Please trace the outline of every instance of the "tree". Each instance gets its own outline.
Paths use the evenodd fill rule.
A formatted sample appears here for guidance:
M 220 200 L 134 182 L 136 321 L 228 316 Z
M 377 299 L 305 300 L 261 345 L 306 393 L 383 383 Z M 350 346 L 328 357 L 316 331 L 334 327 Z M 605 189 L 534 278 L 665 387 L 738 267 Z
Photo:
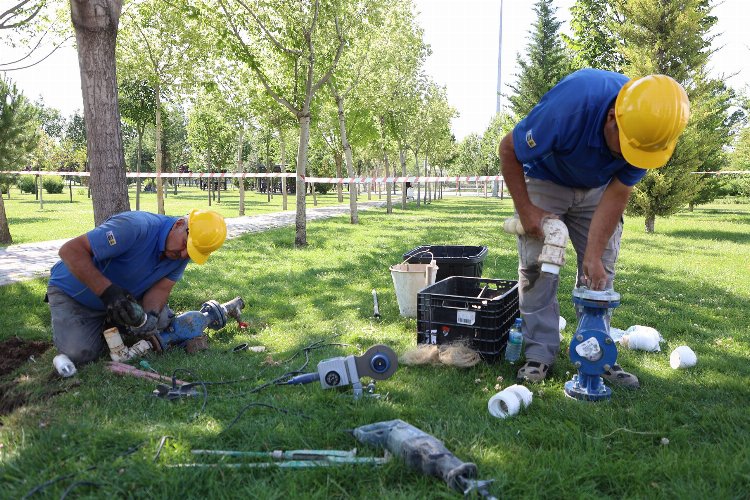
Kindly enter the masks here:
M 115 59 L 115 46 L 122 4 L 120 0 L 70 0 L 72 20 L 76 34 L 86 128 L 88 160 L 90 171 L 90 187 L 92 196 L 95 225 L 99 225 L 112 215 L 130 209 L 127 188 L 119 109 L 118 104 Z
M 36 17 L 46 4 L 48 0 L 12 0 L 9 5 L 4 5 L 0 14 L 0 30 L 5 29 L 13 29 L 21 27 L 28 24 Z
M 570 24 L 573 37 L 563 34 L 562 38 L 567 46 L 574 54 L 572 62 L 573 67 L 580 68 L 589 67 L 619 72 L 623 68 L 625 61 L 622 53 L 618 51 L 618 41 L 613 29 L 614 24 L 622 24 L 623 18 L 618 8 L 623 0 L 617 0 L 606 2 L 599 0 L 577 0 L 571 9 L 571 19 Z
M 145 79 L 129 79 L 120 83 L 119 87 L 120 95 L 120 107 L 122 116 L 134 126 L 137 138 L 136 172 L 140 174 L 142 165 L 143 137 L 146 125 L 154 122 L 156 111 L 156 101 L 154 88 Z M 136 210 L 140 210 L 141 176 L 136 179 Z
M 561 23 L 555 16 L 557 9 L 552 6 L 553 0 L 538 0 L 533 7 L 537 17 L 530 31 L 530 40 L 526 48 L 528 60 L 517 55 L 517 63 L 520 68 L 517 83 L 509 86 L 514 93 L 509 96 L 512 111 L 518 119 L 525 117 L 547 91 L 553 87 L 559 80 L 570 72 L 570 58 L 566 53 L 562 43 L 559 31 Z
M 223 113 L 227 106 L 218 96 L 204 95 L 197 102 L 189 116 L 188 127 L 188 141 L 192 146 L 194 170 L 204 170 L 209 173 L 220 172 L 226 172 L 229 163 L 235 150 L 235 133 L 229 121 Z M 212 186 L 219 184 L 209 177 L 207 184 L 208 204 L 211 205 L 212 199 Z
M 164 170 L 162 98 L 192 74 L 193 45 L 200 46 L 200 36 L 197 31 L 193 33 L 186 29 L 187 14 L 176 5 L 158 0 L 146 0 L 135 4 L 128 11 L 127 23 L 123 28 L 118 46 L 118 61 L 129 79 L 146 79 L 153 90 L 155 122 L 155 129 L 157 212 L 164 215 L 164 195 L 161 175 Z
M 635 186 L 627 210 L 628 214 L 644 216 L 645 230 L 650 233 L 654 231 L 656 216 L 669 216 L 697 199 L 706 182 L 691 172 L 698 171 L 713 171 L 721 168 L 724 162 L 722 150 L 731 140 L 732 119 L 726 114 L 732 98 L 723 83 L 707 77 L 707 65 L 712 52 L 711 45 L 713 38 L 709 33 L 717 19 L 710 15 L 711 8 L 709 0 L 629 0 L 622 5 L 626 22 L 616 26 L 618 36 L 623 40 L 621 50 L 627 62 L 626 73 L 633 76 L 653 74 L 667 74 L 683 85 L 691 101 L 691 118 L 670 161 L 662 168 L 649 171 L 644 179 Z
M 299 126 L 299 146 L 297 156 L 297 172 L 296 187 L 297 201 L 295 246 L 307 246 L 306 226 L 305 181 L 310 129 L 312 101 L 315 95 L 327 82 L 339 61 L 346 40 L 340 24 L 340 2 L 331 0 L 315 0 L 293 7 L 289 5 L 272 6 L 254 2 L 219 0 L 224 17 L 222 23 L 229 25 L 228 41 L 236 58 L 247 64 L 276 103 L 285 108 L 297 119 Z
M 0 168 L 11 169 L 22 168 L 37 145 L 38 139 L 36 116 L 35 108 L 28 101 L 9 80 L 0 77 Z M 0 244 L 10 244 L 12 241 L 2 196 L 0 193 Z

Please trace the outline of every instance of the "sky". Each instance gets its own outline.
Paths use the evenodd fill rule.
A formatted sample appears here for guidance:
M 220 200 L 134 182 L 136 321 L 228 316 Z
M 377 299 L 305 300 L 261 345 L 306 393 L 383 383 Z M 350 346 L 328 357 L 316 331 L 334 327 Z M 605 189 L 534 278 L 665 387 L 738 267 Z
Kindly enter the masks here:
M 426 63 L 426 70 L 436 83 L 446 86 L 449 102 L 460 114 L 452 123 L 453 132 L 459 141 L 471 133 L 483 133 L 495 112 L 498 66 L 499 21 L 501 0 L 413 0 L 419 13 L 418 21 L 424 30 L 425 41 L 431 46 L 432 52 Z M 46 104 L 61 110 L 65 117 L 82 108 L 80 78 L 76 53 L 71 42 L 38 65 L 31 68 L 7 73 L 32 101 L 42 96 Z M 740 89 L 750 84 L 750 12 L 746 0 L 716 0 L 720 3 L 712 12 L 719 18 L 714 34 L 720 34 L 715 41 L 715 47 L 720 49 L 710 62 L 716 74 L 735 75 L 728 80 L 730 85 Z M 530 28 L 535 19 L 532 0 L 503 0 L 503 38 L 501 63 L 503 88 L 507 93 L 506 84 L 514 80 L 514 75 L 518 70 L 516 66 L 516 54 L 525 52 Z M 556 0 L 557 16 L 563 21 L 562 30 L 566 32 L 570 8 L 575 0 Z M 0 63 L 12 56 L 9 47 L 0 47 Z

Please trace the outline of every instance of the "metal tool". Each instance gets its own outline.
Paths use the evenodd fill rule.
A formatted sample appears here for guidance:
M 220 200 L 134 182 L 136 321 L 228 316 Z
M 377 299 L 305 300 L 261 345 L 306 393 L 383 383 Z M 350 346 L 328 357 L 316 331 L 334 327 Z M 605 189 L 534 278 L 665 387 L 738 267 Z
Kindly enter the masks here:
M 354 437 L 362 443 L 383 448 L 403 460 L 411 467 L 427 475 L 440 478 L 453 489 L 466 495 L 474 491 L 484 498 L 494 499 L 487 490 L 493 480 L 476 480 L 477 468 L 475 464 L 462 462 L 449 451 L 441 441 L 406 422 L 397 419 L 367 425 L 356 428 L 353 432 Z
M 601 375 L 616 363 L 617 351 L 615 343 L 609 334 L 610 320 L 613 310 L 620 305 L 620 295 L 612 290 L 596 291 L 581 286 L 573 290 L 573 299 L 579 320 L 577 329 L 570 344 L 569 355 L 578 372 L 571 380 L 565 383 L 564 391 L 569 397 L 580 400 L 595 401 L 610 399 L 612 391 L 604 383 Z
M 377 293 L 375 289 L 373 289 L 372 292 L 374 304 L 374 312 L 373 316 L 376 318 L 380 318 L 381 316 L 379 311 L 379 307 L 378 302 Z
M 156 389 L 153 391 L 153 395 L 162 399 L 171 400 L 179 399 L 189 397 L 194 397 L 200 394 L 195 388 L 195 384 L 188 383 L 188 384 L 170 386 L 165 384 L 158 384 Z
M 351 450 L 291 450 L 287 451 L 277 450 L 265 452 L 219 450 L 190 450 L 194 455 L 209 455 L 257 458 L 268 458 L 274 461 L 268 462 L 222 463 L 205 463 L 177 464 L 170 467 L 214 468 L 218 467 L 235 468 L 268 468 L 272 467 L 285 468 L 302 468 L 325 467 L 347 464 L 360 464 L 381 465 L 386 463 L 390 460 L 390 456 L 387 452 L 384 457 L 356 457 L 357 449 Z
M 299 375 L 292 378 L 285 383 L 291 385 L 304 384 L 319 381 L 324 389 L 352 385 L 355 399 L 361 397 L 363 393 L 363 388 L 360 377 L 369 377 L 376 380 L 384 380 L 392 376 L 398 366 L 398 358 L 396 354 L 390 347 L 383 345 L 375 345 L 369 349 L 361 356 L 351 356 L 331 358 L 318 363 L 316 372 Z

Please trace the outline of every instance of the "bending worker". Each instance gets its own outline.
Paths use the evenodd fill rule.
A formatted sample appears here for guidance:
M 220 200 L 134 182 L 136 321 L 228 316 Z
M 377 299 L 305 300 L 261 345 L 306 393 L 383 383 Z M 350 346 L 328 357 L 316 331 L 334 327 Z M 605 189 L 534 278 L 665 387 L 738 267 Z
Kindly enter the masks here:
M 553 87 L 498 145 L 503 174 L 525 233 L 518 237 L 519 265 L 519 306 L 524 322 L 525 356 L 527 361 L 518 372 L 518 379 L 539 382 L 545 378 L 559 351 L 559 305 L 557 299 L 559 276 L 542 272 L 537 261 L 543 245 L 542 221 L 549 216 L 564 221 L 577 255 L 577 285 L 599 290 L 612 289 L 622 230 L 622 219 L 632 188 L 650 169 L 662 167 L 670 158 L 689 118 L 689 100 L 681 85 L 666 75 L 653 75 L 631 80 L 619 73 L 592 69 L 583 69 L 570 74 Z M 611 382 L 631 387 L 639 387 L 638 378 L 615 365 L 602 376 Z
M 53 341 L 59 352 L 65 354 L 75 363 L 86 363 L 96 359 L 108 349 L 103 334 L 104 327 L 117 326 L 136 336 L 147 337 L 168 326 L 172 315 L 167 303 L 172 288 L 181 278 L 189 260 L 203 265 L 210 254 L 222 245 L 226 237 L 226 225 L 222 216 L 212 211 L 195 209 L 183 217 L 173 217 L 137 211 L 122 212 L 111 217 L 100 226 L 65 243 L 59 251 L 60 259 L 52 268 L 47 293 L 52 322 Z

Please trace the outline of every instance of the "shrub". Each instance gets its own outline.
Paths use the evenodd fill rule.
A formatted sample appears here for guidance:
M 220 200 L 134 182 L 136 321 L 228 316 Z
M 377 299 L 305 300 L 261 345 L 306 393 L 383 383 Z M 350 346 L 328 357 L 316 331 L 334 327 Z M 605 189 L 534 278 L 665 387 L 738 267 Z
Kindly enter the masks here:
M 57 176 L 46 176 L 43 178 L 42 185 L 43 187 L 48 194 L 58 194 L 62 193 L 64 187 L 64 183 L 61 177 Z
M 18 186 L 22 193 L 36 194 L 37 190 L 36 178 L 31 175 L 24 175 L 19 178 L 18 182 Z

